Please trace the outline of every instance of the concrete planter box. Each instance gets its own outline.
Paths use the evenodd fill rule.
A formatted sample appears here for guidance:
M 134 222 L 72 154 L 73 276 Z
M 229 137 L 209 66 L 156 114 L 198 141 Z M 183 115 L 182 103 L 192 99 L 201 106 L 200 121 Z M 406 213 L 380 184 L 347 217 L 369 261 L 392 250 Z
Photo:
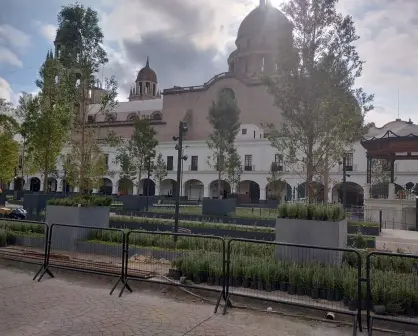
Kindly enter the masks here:
M 231 198 L 229 199 L 209 199 L 203 200 L 202 205 L 202 214 L 204 215 L 208 215 L 225 216 L 230 215 L 234 213 L 236 209 L 236 203 L 237 205 L 236 199 Z
M 130 195 L 121 195 L 119 199 L 123 204 L 123 206 L 122 206 L 124 210 L 143 210 L 146 208 L 147 198 L 146 196 Z M 152 204 L 156 201 L 156 197 L 152 196 L 148 196 L 148 206 L 152 208 Z
M 47 203 L 48 200 L 56 198 L 64 198 L 63 194 L 57 193 L 33 193 L 31 194 L 25 194 L 24 197 L 23 206 L 26 211 L 27 211 L 28 215 L 31 214 L 39 215 L 41 212 L 45 210 Z
M 45 247 L 45 243 L 44 238 L 38 237 L 34 237 L 22 235 L 16 235 L 15 240 L 13 245 L 36 248 L 38 249 L 42 249 Z
M 286 243 L 308 245 L 319 246 L 333 248 L 347 248 L 347 220 L 336 222 L 294 219 L 278 218 L 276 221 L 276 241 Z M 343 252 L 331 251 L 309 248 L 305 248 L 281 246 L 276 246 L 276 254 L 279 259 L 288 261 L 299 262 L 318 262 L 328 264 L 341 264 Z
M 239 217 L 222 216 L 210 215 L 195 215 L 179 214 L 179 219 L 183 221 L 215 222 L 219 223 L 232 224 L 255 226 L 275 227 L 275 220 L 251 218 Z M 115 213 L 119 215 L 132 216 L 145 217 L 149 218 L 174 219 L 174 213 L 171 214 L 169 213 L 147 212 L 143 211 L 132 211 L 116 210 Z
M 273 241 L 275 237 L 274 233 L 262 232 L 231 230 L 219 228 L 191 227 L 184 227 L 190 230 L 192 234 L 218 236 L 225 237 L 240 238 Z M 111 221 L 111 226 L 117 228 L 127 228 L 131 230 L 138 230 L 140 229 L 148 231 L 153 231 L 172 232 L 173 226 L 168 223 L 168 225 L 148 223 L 144 223 L 125 221 Z
M 71 251 L 74 251 L 76 241 L 84 240 L 88 239 L 89 234 L 91 230 L 84 228 L 78 228 L 72 226 L 88 226 L 94 228 L 109 228 L 109 217 L 110 207 L 101 206 L 95 207 L 72 207 L 51 205 L 47 205 L 46 212 L 46 221 L 50 226 L 53 224 L 61 224 L 58 226 L 54 226 L 52 230 L 52 248 Z
M 378 236 L 380 235 L 380 231 L 379 227 L 366 226 L 348 225 L 348 233 L 351 234 L 356 234 L 359 232 L 363 234 L 364 235 L 374 236 Z

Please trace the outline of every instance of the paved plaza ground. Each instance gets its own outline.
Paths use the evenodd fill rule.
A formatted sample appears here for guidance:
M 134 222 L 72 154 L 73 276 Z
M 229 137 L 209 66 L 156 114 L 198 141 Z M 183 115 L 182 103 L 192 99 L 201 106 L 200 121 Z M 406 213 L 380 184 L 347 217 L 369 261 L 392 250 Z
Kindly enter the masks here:
M 0 336 L 46 336 L 121 335 L 198 336 L 261 336 L 308 335 L 333 336 L 352 335 L 352 329 L 330 324 L 298 319 L 274 314 L 235 309 L 230 311 L 225 315 L 213 313 L 213 305 L 201 302 L 193 297 L 173 295 L 153 289 L 136 290 L 132 293 L 126 293 L 120 298 L 115 294 L 109 296 L 109 285 L 104 282 L 65 277 L 61 275 L 54 279 L 48 279 L 48 275 L 40 282 L 31 281 L 32 272 L 0 266 Z

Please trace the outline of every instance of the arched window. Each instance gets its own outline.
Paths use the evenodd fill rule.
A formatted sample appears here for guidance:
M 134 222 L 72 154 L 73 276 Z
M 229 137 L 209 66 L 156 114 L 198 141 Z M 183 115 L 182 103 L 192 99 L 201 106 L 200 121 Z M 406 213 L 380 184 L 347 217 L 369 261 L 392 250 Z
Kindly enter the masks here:
M 110 114 L 106 115 L 105 121 L 108 122 L 115 122 L 116 120 L 116 116 L 113 114 Z
M 235 99 L 235 93 L 233 89 L 229 88 L 224 88 L 220 91 L 220 95 L 225 95 L 229 98 L 233 100 Z
M 152 113 L 150 118 L 151 120 L 160 121 L 162 120 L 162 114 L 158 111 L 156 111 Z
M 133 113 L 130 113 L 127 118 L 128 121 L 133 121 L 137 119 L 138 118 L 137 114 Z

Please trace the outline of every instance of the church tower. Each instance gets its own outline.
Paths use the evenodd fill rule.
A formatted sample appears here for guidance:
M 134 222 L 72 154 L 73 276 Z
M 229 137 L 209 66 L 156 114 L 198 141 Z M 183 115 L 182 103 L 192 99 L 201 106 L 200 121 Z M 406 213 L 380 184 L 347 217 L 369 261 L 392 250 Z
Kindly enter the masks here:
M 156 99 L 162 97 L 158 89 L 157 91 L 157 84 L 158 84 L 156 72 L 150 68 L 149 61 L 148 56 L 145 67 L 141 69 L 138 73 L 137 78 L 135 82 L 135 86 L 131 89 L 129 97 L 129 101 L 139 100 L 143 100 Z

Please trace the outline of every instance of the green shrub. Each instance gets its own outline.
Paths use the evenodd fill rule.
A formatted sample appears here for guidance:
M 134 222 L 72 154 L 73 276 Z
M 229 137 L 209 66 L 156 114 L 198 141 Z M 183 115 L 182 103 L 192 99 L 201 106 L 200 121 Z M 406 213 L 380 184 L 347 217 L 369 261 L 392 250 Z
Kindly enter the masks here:
M 91 195 L 78 195 L 68 198 L 57 198 L 48 200 L 47 204 L 51 205 L 64 206 L 76 207 L 80 206 L 81 207 L 104 206 L 110 206 L 113 200 L 111 197 Z
M 332 204 L 317 204 L 295 203 L 284 203 L 279 206 L 279 218 L 304 219 L 310 220 L 329 221 L 339 221 L 345 218 L 345 213 L 342 207 L 338 205 Z

